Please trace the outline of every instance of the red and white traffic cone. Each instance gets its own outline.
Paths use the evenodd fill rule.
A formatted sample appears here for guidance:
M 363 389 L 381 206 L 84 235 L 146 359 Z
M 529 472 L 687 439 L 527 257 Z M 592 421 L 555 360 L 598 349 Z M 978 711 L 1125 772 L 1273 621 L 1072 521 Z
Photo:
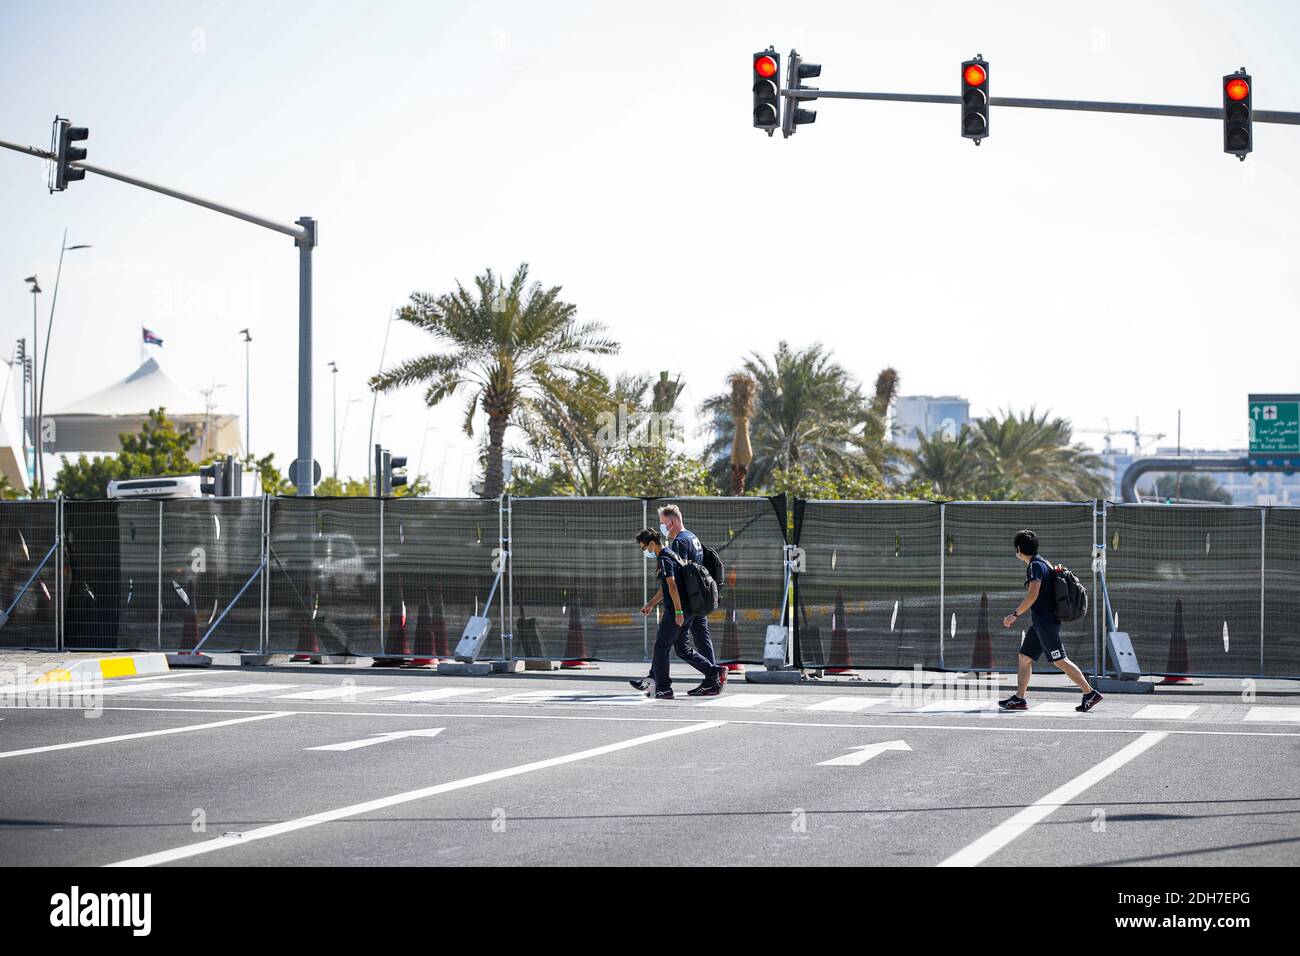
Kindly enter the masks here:
M 838 674 L 849 673 L 852 669 L 850 665 L 851 660 L 848 642 L 848 633 L 845 607 L 841 591 L 837 592 L 831 630 L 831 643 L 830 666 L 825 669 L 825 673 Z
M 981 672 L 992 672 L 995 668 L 989 625 L 989 602 L 987 594 L 982 592 L 972 657 L 972 669 L 977 675 Z
M 1190 669 L 1183 617 L 1182 600 L 1176 598 L 1166 671 L 1171 675 L 1186 674 Z M 1198 686 L 1200 682 L 1185 676 L 1166 676 L 1157 683 L 1164 685 Z
M 565 651 L 565 658 L 560 665 L 562 669 L 590 669 L 595 666 L 587 659 L 589 655 L 586 646 L 577 600 L 575 598 L 569 605 L 569 617 Z

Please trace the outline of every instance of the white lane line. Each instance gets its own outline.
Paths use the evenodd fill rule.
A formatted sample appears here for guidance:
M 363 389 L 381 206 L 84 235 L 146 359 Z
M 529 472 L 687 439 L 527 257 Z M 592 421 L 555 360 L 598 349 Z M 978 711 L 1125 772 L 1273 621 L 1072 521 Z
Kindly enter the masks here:
M 937 865 L 944 867 L 976 866 L 1026 832 L 1034 825 L 1161 741 L 1168 735 L 1164 732 L 1147 732 L 1101 762 L 1020 811 L 991 831 Z
M 0 758 L 5 758 L 79 748 L 124 741 L 216 728 L 292 715 L 295 713 L 287 711 L 270 713 L 194 725 L 92 739 L 4 752 L 0 752 Z
M 489 692 L 490 688 L 440 688 L 436 689 L 411 692 L 378 698 L 378 700 L 393 701 L 419 702 L 446 699 L 459 696 Z
M 855 713 L 889 701 L 889 698 L 837 697 L 804 707 L 804 710 L 811 711 Z
M 288 690 L 300 685 L 293 684 L 283 684 L 255 683 L 224 686 L 195 691 L 184 691 L 179 693 L 163 695 L 168 697 L 189 698 L 212 698 L 234 696 L 250 696 L 275 690 Z
M 1254 706 L 1249 709 L 1244 717 L 1244 721 L 1300 722 L 1300 707 L 1262 706 Z
M 786 697 L 789 695 L 779 694 L 745 693 L 747 694 L 732 695 L 715 698 L 704 702 L 697 706 L 701 707 L 734 708 L 754 708 Z
M 438 795 L 537 771 L 593 758 L 693 732 L 725 726 L 725 721 L 708 721 L 688 725 L 586 750 L 388 796 L 253 829 L 238 836 L 224 836 L 107 865 L 112 867 L 149 866 L 185 859 L 252 842 Z
M 1036 716 L 1051 716 L 1080 717 L 1084 714 L 1076 710 L 1076 704 L 1066 701 L 1047 701 L 1030 706 L 1030 713 Z
M 156 685 L 145 683 L 140 684 L 122 685 L 107 685 L 103 687 L 101 692 L 106 695 L 120 695 L 152 692 L 157 690 Z M 186 687 L 198 687 L 203 685 L 199 682 L 174 682 L 166 685 L 167 689 Z
M 416 737 L 431 738 L 440 734 L 446 728 L 428 728 L 422 729 L 400 731 L 372 734 L 365 738 L 336 744 L 304 748 L 309 751 L 332 751 L 337 752 L 353 750 L 402 739 Z
M 611 695 L 594 693 L 582 693 L 551 691 L 535 691 L 518 693 L 486 700 L 481 703 L 514 704 L 571 704 L 604 705 L 608 704 L 623 705 L 635 705 L 647 703 L 649 699 L 643 694 L 628 695 L 622 694 Z
M 324 700 L 340 698 L 347 700 L 354 700 L 360 694 L 369 692 L 391 690 L 392 686 L 375 686 L 349 685 L 280 695 L 276 695 L 274 699 L 281 700 L 293 699 L 298 700 Z
M 1181 720 L 1189 718 L 1199 709 L 1199 705 L 1183 704 L 1173 705 L 1149 704 L 1141 708 L 1131 716 L 1136 719 L 1166 719 Z
M 992 711 L 998 711 L 997 702 L 989 700 L 967 699 L 949 699 L 934 702 L 915 709 L 914 713 L 972 713 Z

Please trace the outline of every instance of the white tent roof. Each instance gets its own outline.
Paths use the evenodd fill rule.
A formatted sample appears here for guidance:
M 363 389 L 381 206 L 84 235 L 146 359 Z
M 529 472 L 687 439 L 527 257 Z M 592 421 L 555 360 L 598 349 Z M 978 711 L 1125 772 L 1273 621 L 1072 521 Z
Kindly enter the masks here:
M 193 392 L 178 385 L 163 372 L 155 359 L 150 358 L 134 372 L 119 382 L 101 391 L 65 406 L 45 413 L 52 416 L 79 415 L 104 416 L 119 416 L 142 415 L 155 408 L 165 408 L 169 416 L 186 415 L 202 415 L 206 413 L 204 398 L 201 393 Z

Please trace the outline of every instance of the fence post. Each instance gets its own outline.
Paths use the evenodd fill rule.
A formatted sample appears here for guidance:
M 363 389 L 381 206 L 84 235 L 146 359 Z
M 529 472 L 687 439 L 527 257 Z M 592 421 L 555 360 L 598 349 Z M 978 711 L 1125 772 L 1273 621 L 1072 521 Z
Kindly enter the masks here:
M 1096 554 L 1099 550 L 1098 543 L 1098 518 L 1099 499 L 1093 499 L 1091 516 L 1092 520 L 1092 538 L 1094 553 L 1094 560 L 1092 564 L 1092 593 L 1094 604 L 1094 612 L 1092 616 L 1092 626 L 1094 659 L 1092 672 L 1094 677 L 1098 677 L 1099 651 L 1099 614 L 1095 609 L 1097 600 L 1099 596 L 1098 585 L 1098 576 Z M 1104 554 L 1104 541 L 1101 548 Z
M 265 493 L 261 498 L 259 510 L 260 525 L 259 546 L 259 557 L 264 568 L 259 583 L 259 602 L 258 615 L 259 637 L 259 655 L 267 656 L 269 641 L 269 589 L 268 582 L 271 571 L 269 561 L 269 497 Z
M 384 656 L 386 651 L 385 644 L 385 617 L 387 610 L 385 599 L 385 552 L 384 523 L 385 501 L 383 497 L 377 496 L 379 511 L 378 519 L 379 531 L 378 535 L 379 571 L 378 579 L 379 587 L 379 604 L 378 611 L 380 656 Z
M 501 559 L 504 563 L 507 559 L 508 547 L 505 529 L 505 512 L 508 507 L 508 496 L 503 492 L 498 499 L 498 547 L 501 552 Z M 500 624 L 501 655 L 504 661 L 506 652 L 506 597 L 503 593 L 502 600 L 498 602 L 498 609 Z M 504 564 L 502 566 L 503 577 L 509 578 Z
M 648 640 L 648 615 L 643 614 L 643 660 L 648 660 L 650 656 Z M 643 597 L 643 606 L 649 601 L 648 583 L 648 562 L 642 559 Z M 648 501 L 642 498 L 643 514 L 641 528 L 648 528 Z
M 162 651 L 161 631 L 162 613 L 162 565 L 163 543 L 163 521 L 164 501 L 160 499 L 158 503 L 158 541 L 157 564 L 157 589 L 156 614 L 157 644 L 158 652 Z
M 1266 555 L 1266 545 L 1267 541 L 1266 530 L 1267 507 L 1261 507 L 1260 575 L 1260 659 L 1259 672 L 1262 677 L 1264 673 L 1265 616 Z
M 63 518 L 63 494 L 58 494 L 55 500 L 55 532 L 59 545 L 57 553 L 56 579 L 55 583 L 56 651 L 64 652 L 65 643 L 64 628 L 64 612 L 65 600 L 63 592 L 64 586 L 64 577 L 63 573 L 65 556 L 64 551 L 65 544 Z
M 505 623 L 508 630 L 508 660 L 513 662 L 515 658 L 513 647 L 513 541 L 513 498 L 506 495 L 506 511 L 505 515 L 507 546 L 505 570 L 506 574 L 506 599 L 508 606 Z
M 944 654 L 945 650 L 944 628 L 945 606 L 946 538 L 946 517 L 945 504 L 940 501 L 940 535 L 939 539 L 940 549 L 939 611 L 939 669 L 943 670 L 945 666 Z

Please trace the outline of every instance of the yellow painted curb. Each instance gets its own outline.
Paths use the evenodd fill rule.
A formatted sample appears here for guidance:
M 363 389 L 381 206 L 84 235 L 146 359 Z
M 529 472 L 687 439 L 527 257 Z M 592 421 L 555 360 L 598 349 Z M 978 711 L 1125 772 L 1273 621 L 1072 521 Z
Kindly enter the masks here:
M 43 673 L 35 679 L 35 683 L 44 684 L 119 678 L 169 673 L 170 669 L 165 653 L 145 653 L 132 655 L 72 661 Z

